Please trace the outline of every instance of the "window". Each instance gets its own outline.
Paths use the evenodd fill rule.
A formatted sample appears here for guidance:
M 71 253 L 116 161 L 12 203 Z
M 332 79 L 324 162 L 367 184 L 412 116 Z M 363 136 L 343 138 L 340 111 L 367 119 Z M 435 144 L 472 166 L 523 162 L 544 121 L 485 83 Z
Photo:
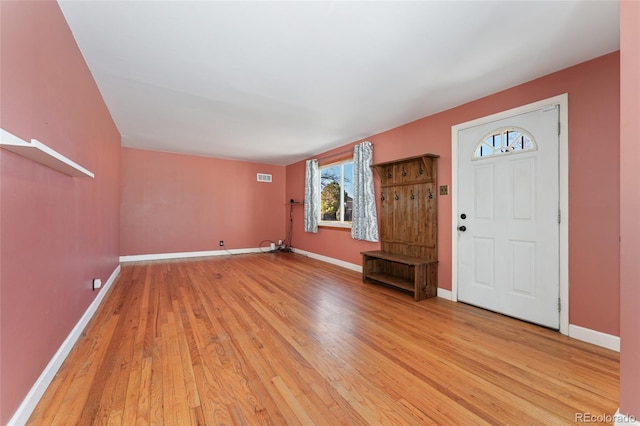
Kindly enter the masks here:
M 531 135 L 523 129 L 510 127 L 496 130 L 490 133 L 483 138 L 476 147 L 474 151 L 473 158 L 475 160 L 486 158 L 497 155 L 520 153 L 536 150 L 537 146 Z
M 353 203 L 353 159 L 348 160 L 319 167 L 320 175 L 320 191 L 319 214 L 321 226 L 343 226 L 347 227 L 351 226 Z

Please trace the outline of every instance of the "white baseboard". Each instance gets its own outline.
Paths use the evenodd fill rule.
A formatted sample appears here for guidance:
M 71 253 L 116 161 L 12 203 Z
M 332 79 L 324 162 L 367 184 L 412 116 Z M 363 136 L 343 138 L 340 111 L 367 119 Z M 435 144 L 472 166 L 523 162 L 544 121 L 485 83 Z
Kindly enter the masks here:
M 263 250 L 259 248 L 248 248 L 246 249 L 217 250 L 205 251 L 187 252 L 165 253 L 138 255 L 132 255 L 120 256 L 120 263 L 141 261 L 160 260 L 200 257 L 219 256 L 233 254 L 258 253 L 263 252 Z
M 638 421 L 638 419 L 633 416 L 625 415 L 620 413 L 620 409 L 618 409 L 613 417 L 614 426 L 624 426 L 622 425 L 629 426 L 627 425 L 636 426 L 640 426 L 640 421 Z
M 442 298 L 448 300 L 453 300 L 452 297 L 452 292 L 453 291 L 449 290 L 438 288 L 437 291 L 437 297 Z
M 319 260 L 355 271 L 361 273 L 362 273 L 362 266 L 337 259 L 314 253 L 299 249 L 294 248 L 293 251 L 298 254 L 304 255 L 311 258 Z
M 26 396 L 8 423 L 9 426 L 17 426 L 26 424 L 33 411 L 66 358 L 81 335 L 84 329 L 95 313 L 102 302 L 108 291 L 120 272 L 122 266 L 118 265 L 114 270 L 109 278 L 98 294 L 52 358 Z
M 620 351 L 620 337 L 596 331 L 571 324 L 569 324 L 569 337 L 599 346 L 618 352 Z

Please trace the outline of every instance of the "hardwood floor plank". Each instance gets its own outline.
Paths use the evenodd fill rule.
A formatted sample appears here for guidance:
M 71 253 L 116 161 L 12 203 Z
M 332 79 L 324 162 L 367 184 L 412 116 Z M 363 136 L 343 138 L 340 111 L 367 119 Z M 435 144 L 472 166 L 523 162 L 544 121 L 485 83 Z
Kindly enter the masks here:
M 132 424 L 139 425 L 144 425 L 149 424 L 149 422 L 151 411 L 151 386 L 152 364 L 152 357 L 147 357 L 142 360 L 140 367 L 140 375 L 138 397 L 136 400 L 134 396 L 127 400 L 127 404 L 125 406 L 125 412 L 123 424 L 126 425 Z M 135 413 L 133 419 L 128 415 L 129 407 L 131 412 Z
M 132 368 L 129 378 L 125 398 L 125 403 L 122 415 L 122 420 L 123 424 L 135 424 L 137 412 L 137 405 L 140 399 L 141 382 L 144 371 L 142 363 L 138 363 L 136 368 Z
M 175 338 L 177 342 L 179 356 L 181 367 L 181 376 L 184 387 L 184 391 L 187 396 L 187 405 L 189 409 L 200 406 L 200 402 L 195 384 L 195 379 L 193 371 L 193 367 L 191 361 L 191 354 L 188 339 L 192 334 L 189 326 L 184 324 L 180 315 L 176 320 L 176 333 Z M 180 305 L 175 300 L 174 305 L 174 312 L 184 312 L 185 307 Z
M 459 424 L 490 425 L 500 424 L 561 425 L 574 423 L 577 413 L 614 414 L 618 406 L 619 354 L 568 338 L 556 332 L 467 305 L 434 298 L 416 303 L 411 295 L 379 285 L 363 283 L 358 273 L 294 254 L 274 254 L 254 254 L 162 262 L 143 262 L 124 265 L 118 278 L 33 413 L 29 425 L 105 424 L 140 425 L 276 425 Z
M 272 382 L 283 397 L 287 404 L 295 414 L 296 418 L 300 424 L 309 425 L 315 424 L 312 416 L 308 412 L 308 407 L 312 413 L 316 411 L 306 398 L 302 394 L 295 395 L 292 391 L 282 379 L 279 375 L 271 378 Z M 315 418 L 320 418 L 317 414 Z
M 163 396 L 164 378 L 162 365 L 163 363 L 163 353 L 161 350 L 161 342 L 158 336 L 154 341 L 151 360 L 151 370 L 149 396 L 149 406 L 150 408 L 148 420 L 149 424 L 156 425 L 160 425 L 164 424 L 163 409 Z

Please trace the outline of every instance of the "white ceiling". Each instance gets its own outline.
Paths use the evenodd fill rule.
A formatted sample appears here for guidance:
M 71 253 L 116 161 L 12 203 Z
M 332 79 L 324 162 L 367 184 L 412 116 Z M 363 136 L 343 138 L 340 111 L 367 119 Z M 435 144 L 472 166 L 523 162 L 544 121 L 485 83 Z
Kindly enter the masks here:
M 619 1 L 383 1 L 356 2 L 334 1 L 172 1 L 61 1 L 60 6 L 122 136 L 123 146 L 284 165 L 372 135 L 619 49 Z

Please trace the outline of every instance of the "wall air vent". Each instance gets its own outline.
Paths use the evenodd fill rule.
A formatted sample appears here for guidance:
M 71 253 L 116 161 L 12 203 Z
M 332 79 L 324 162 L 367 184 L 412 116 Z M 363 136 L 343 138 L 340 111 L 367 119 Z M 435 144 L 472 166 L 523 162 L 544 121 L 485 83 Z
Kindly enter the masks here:
M 271 174 L 257 173 L 257 181 L 260 182 L 264 182 L 271 183 L 272 181 L 272 176 Z

